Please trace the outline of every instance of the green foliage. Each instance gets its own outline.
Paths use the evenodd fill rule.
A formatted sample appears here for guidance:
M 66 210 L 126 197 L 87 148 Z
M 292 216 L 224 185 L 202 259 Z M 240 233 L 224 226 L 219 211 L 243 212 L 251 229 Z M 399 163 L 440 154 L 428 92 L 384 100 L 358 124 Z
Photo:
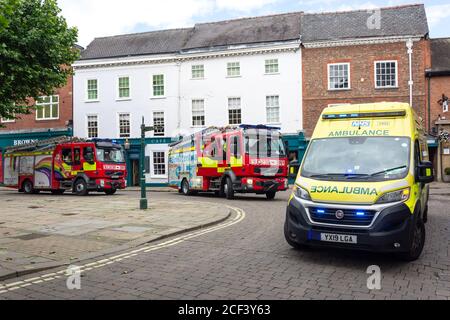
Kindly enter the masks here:
M 450 168 L 446 168 L 444 169 L 445 175 L 450 175 Z
M 65 85 L 68 77 L 72 72 L 70 65 L 78 58 L 79 52 L 74 48 L 77 40 L 77 29 L 68 27 L 66 21 L 60 14 L 61 10 L 57 6 L 56 0 L 0 0 L 0 117 L 11 118 L 15 115 L 29 112 L 29 98 L 36 98 L 42 95 L 52 95 L 55 89 Z

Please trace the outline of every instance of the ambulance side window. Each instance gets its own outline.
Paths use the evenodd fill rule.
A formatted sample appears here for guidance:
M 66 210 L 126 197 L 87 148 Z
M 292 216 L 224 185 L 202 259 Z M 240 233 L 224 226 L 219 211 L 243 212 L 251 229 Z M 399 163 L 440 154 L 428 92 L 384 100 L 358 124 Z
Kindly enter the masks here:
M 72 160 L 72 149 L 66 148 L 68 149 L 62 149 L 62 158 L 63 162 L 67 164 L 72 165 L 73 161 Z

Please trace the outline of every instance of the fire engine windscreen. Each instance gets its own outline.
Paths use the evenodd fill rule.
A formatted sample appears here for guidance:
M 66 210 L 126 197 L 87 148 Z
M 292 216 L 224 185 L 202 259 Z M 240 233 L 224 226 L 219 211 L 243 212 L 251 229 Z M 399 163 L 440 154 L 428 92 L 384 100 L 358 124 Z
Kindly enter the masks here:
M 254 129 L 250 130 L 246 130 L 245 137 L 245 142 L 246 152 L 250 157 L 263 158 L 281 158 L 286 157 L 286 154 L 283 142 L 279 133 L 274 131 L 258 129 Z
M 97 160 L 101 162 L 110 163 L 123 163 L 125 162 L 124 155 L 122 149 L 116 148 L 97 148 Z

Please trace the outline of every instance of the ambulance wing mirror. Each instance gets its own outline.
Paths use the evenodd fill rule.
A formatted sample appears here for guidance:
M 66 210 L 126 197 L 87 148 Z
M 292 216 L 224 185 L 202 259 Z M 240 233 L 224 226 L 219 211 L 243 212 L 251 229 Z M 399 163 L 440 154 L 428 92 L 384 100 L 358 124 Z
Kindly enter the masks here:
M 426 184 L 431 183 L 434 181 L 434 177 L 433 170 L 434 172 L 433 164 L 428 161 L 424 161 L 426 162 L 421 162 L 418 166 L 417 170 L 418 182 L 420 182 Z

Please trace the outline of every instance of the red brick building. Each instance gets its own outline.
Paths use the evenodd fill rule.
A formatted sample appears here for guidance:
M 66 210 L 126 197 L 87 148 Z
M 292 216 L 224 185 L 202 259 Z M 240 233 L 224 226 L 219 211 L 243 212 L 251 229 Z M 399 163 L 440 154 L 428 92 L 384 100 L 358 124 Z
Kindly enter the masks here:
M 430 53 L 427 20 L 423 4 L 406 6 L 385 8 L 378 11 L 357 11 L 317 14 L 305 14 L 302 19 L 303 67 L 303 123 L 306 134 L 309 138 L 324 107 L 353 103 L 364 103 L 385 101 L 410 102 L 410 67 L 407 43 L 412 39 L 412 106 L 426 121 L 427 94 L 426 79 L 423 71 L 430 66 Z
M 450 182 L 450 174 L 446 174 L 450 169 L 450 141 L 439 141 L 439 136 L 442 131 L 450 132 L 450 113 L 449 109 L 450 83 L 450 38 L 443 38 L 439 39 L 433 39 L 430 41 L 431 53 L 431 68 L 426 71 L 426 75 L 429 89 L 428 94 L 428 108 L 427 112 L 429 115 L 428 125 L 431 129 L 430 131 L 432 138 L 436 141 L 434 145 L 430 150 L 436 169 L 436 176 L 439 181 L 443 181 Z
M 31 114 L 23 115 L 18 115 L 16 120 L 12 120 L 0 119 L 1 125 L 4 127 L 0 127 L 0 134 L 3 134 L 13 132 L 41 129 L 67 129 L 68 125 L 71 125 L 73 108 L 73 100 L 72 96 L 73 92 L 72 76 L 69 76 L 66 86 L 55 90 L 54 95 L 50 97 L 43 97 L 37 102 L 31 99 L 30 104 L 33 105 L 36 103 L 36 109 L 32 110 Z

